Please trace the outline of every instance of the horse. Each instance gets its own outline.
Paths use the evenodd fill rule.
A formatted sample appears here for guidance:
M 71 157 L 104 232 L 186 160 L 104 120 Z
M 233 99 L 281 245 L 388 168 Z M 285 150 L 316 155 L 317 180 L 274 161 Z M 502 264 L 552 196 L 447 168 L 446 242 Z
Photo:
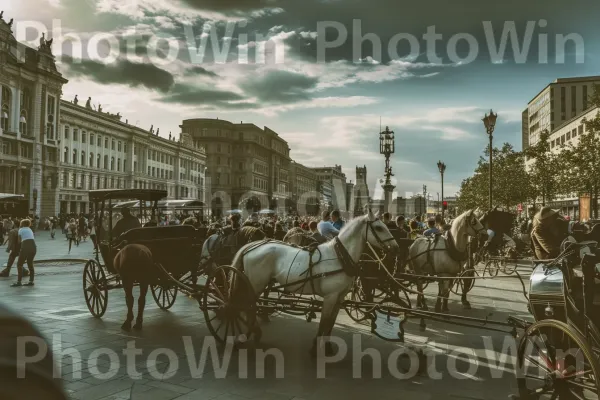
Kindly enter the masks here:
M 120 328 L 125 331 L 130 331 L 132 322 L 134 318 L 133 311 L 134 300 L 133 293 L 133 288 L 136 280 L 139 284 L 138 312 L 133 329 L 138 330 L 142 329 L 145 301 L 149 285 L 154 283 L 159 279 L 155 268 L 152 268 L 154 262 L 151 250 L 147 246 L 139 244 L 128 244 L 121 249 L 114 257 L 113 265 L 116 271 L 120 276 L 125 294 L 127 309 L 127 316 L 125 321 Z
M 434 275 L 441 278 L 457 277 L 461 272 L 464 264 L 468 259 L 467 245 L 469 236 L 475 237 L 486 232 L 474 211 L 470 210 L 465 212 L 453 220 L 449 231 L 445 235 L 438 235 L 434 238 L 417 238 L 409 249 L 409 261 L 412 271 L 417 275 Z M 438 283 L 438 296 L 435 308 L 436 312 L 448 311 L 448 298 L 452 284 L 451 279 L 441 279 Z M 422 283 L 420 278 L 417 282 L 418 293 L 416 306 L 428 310 L 422 290 Z M 463 292 L 461 301 L 465 309 L 469 309 L 470 305 L 466 298 L 466 292 Z
M 361 255 L 368 244 L 378 249 L 397 250 L 398 246 L 385 224 L 376 218 L 369 208 L 366 215 L 354 219 L 346 225 L 335 239 L 320 245 L 313 251 L 297 248 L 281 242 L 269 241 L 258 245 L 249 244 L 241 248 L 234 258 L 233 267 L 245 273 L 257 299 L 273 279 L 281 285 L 285 285 L 286 292 L 318 295 L 323 298 L 320 323 L 311 351 L 312 356 L 317 355 L 317 347 L 324 343 L 326 352 L 332 352 L 331 344 L 324 341 L 325 337 L 330 336 L 342 303 L 353 284 L 358 271 L 358 263 Z M 260 327 L 255 326 L 255 336 L 260 337 Z M 312 260 L 315 252 L 320 253 L 317 261 Z
M 238 250 L 243 246 L 249 243 L 262 240 L 266 238 L 266 234 L 259 228 L 249 226 L 245 226 L 238 229 L 233 229 L 229 226 L 217 233 L 213 233 L 206 239 L 202 247 L 200 259 L 200 269 L 211 268 L 215 268 L 220 265 L 229 264 Z

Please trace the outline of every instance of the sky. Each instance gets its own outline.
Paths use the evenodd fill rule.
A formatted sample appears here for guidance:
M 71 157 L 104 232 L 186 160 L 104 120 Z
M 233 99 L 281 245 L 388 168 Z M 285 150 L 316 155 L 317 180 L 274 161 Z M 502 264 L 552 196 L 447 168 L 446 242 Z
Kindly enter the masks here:
M 384 172 L 384 159 L 379 153 L 378 132 L 387 126 L 395 132 L 396 146 L 391 162 L 398 197 L 421 192 L 424 183 L 434 198 L 441 189 L 437 161 L 446 163 L 445 196 L 455 195 L 465 177 L 471 175 L 488 140 L 481 120 L 490 109 L 499 114 L 493 141 L 499 146 L 506 141 L 521 149 L 521 112 L 538 92 L 556 78 L 599 75 L 600 27 L 596 22 L 600 3 L 589 1 L 444 0 L 409 2 L 387 0 L 0 0 L 5 20 L 15 18 L 14 30 L 18 40 L 37 47 L 42 31 L 52 42 L 59 69 L 70 82 L 63 87 L 63 99 L 72 100 L 76 94 L 82 102 L 91 96 L 94 104 L 148 130 L 152 124 L 162 135 L 177 134 L 182 120 L 190 118 L 217 118 L 237 122 L 244 121 L 271 128 L 289 143 L 292 159 L 310 167 L 341 164 L 348 180 L 355 181 L 355 166 L 368 166 L 368 183 L 376 199 L 381 193 L 378 183 Z

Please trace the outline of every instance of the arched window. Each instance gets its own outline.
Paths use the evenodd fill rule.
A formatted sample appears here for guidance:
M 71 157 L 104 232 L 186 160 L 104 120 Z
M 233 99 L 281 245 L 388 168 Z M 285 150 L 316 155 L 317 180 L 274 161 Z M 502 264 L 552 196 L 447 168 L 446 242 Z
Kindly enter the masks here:
M 104 166 L 103 164 L 104 169 L 108 169 L 109 165 L 108 164 L 108 155 L 105 155 L 104 158 Z
M 0 107 L 0 127 L 4 131 L 8 131 L 10 127 L 11 102 L 11 91 L 6 86 L 2 86 L 2 103 Z
M 27 111 L 23 110 L 22 109 L 19 123 L 19 130 L 22 135 L 28 135 L 27 126 Z
M 115 161 L 114 157 L 111 157 L 111 160 L 110 169 L 113 170 L 115 169 Z
M 99 169 L 101 168 L 101 156 L 99 153 L 97 156 L 97 163 L 96 168 Z
M 68 163 L 69 161 L 69 151 L 68 147 L 65 147 L 64 150 L 63 161 L 64 163 Z
M 97 140 L 97 146 L 100 147 L 101 147 L 102 143 L 102 139 L 100 135 L 98 135 Z
M 117 161 L 117 171 L 121 171 L 121 160 L 120 157 Z
M 86 162 L 85 151 L 82 151 L 81 154 L 81 165 L 84 166 L 86 165 Z
M 74 149 L 72 153 L 72 162 L 73 164 L 77 164 L 77 151 Z
M 90 153 L 89 158 L 89 167 L 92 167 L 93 169 L 94 163 L 94 153 Z

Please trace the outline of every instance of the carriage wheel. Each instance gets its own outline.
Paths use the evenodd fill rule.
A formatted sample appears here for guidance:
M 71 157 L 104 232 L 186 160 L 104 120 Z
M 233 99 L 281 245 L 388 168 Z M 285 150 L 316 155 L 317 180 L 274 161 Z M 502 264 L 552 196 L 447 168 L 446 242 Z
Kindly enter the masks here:
M 407 292 L 404 289 L 394 288 L 388 293 L 386 297 L 379 305 L 383 313 L 392 317 L 396 317 L 405 316 L 407 312 L 395 310 L 394 308 L 400 307 L 410 309 L 411 307 L 411 302 Z
M 361 280 L 358 276 L 355 280 L 350 292 L 348 294 L 346 298 L 347 301 L 344 304 L 344 308 L 346 312 L 351 319 L 356 322 L 364 321 L 368 317 L 368 313 L 361 308 L 360 304 L 365 302 L 365 295 L 363 291 Z
M 517 269 L 518 265 L 518 261 L 517 258 L 512 259 L 511 258 L 507 259 L 503 262 L 503 273 L 507 275 L 511 275 L 515 273 Z
M 495 259 L 488 259 L 488 260 L 485 265 L 484 270 L 484 275 L 487 273 L 491 277 L 495 277 L 498 275 L 500 268 L 499 261 Z
M 106 275 L 101 265 L 95 260 L 89 260 L 84 267 L 83 280 L 83 290 L 86 303 L 89 310 L 94 317 L 99 318 L 105 314 L 107 308 L 108 292 Z
M 574 399 L 598 399 L 600 392 L 600 367 L 597 357 L 584 337 L 567 324 L 556 320 L 542 320 L 531 325 L 525 332 L 519 345 L 517 361 L 517 376 L 520 398 L 549 399 L 563 398 Z
M 457 279 L 458 283 L 458 287 L 460 288 L 461 292 L 459 295 L 463 293 L 469 293 L 475 285 L 475 279 L 468 279 L 471 278 L 475 278 L 476 273 L 475 269 L 468 268 L 463 271 Z
M 256 297 L 248 278 L 241 271 L 229 266 L 220 266 L 213 271 L 207 279 L 201 306 L 209 330 L 218 343 L 223 344 L 232 339 L 236 343 L 245 342 L 255 330 L 257 308 Z
M 177 296 L 178 291 L 177 287 L 173 286 L 165 285 L 166 286 L 160 285 L 152 285 L 151 288 L 152 295 L 155 301 L 159 308 L 163 310 L 167 310 L 171 308 L 174 304 Z

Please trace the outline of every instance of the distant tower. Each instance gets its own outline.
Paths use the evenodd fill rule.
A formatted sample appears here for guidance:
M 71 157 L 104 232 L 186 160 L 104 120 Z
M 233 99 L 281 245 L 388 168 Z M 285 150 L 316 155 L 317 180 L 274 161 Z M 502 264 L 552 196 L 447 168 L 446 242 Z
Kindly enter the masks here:
M 364 214 L 364 206 L 369 203 L 370 194 L 369 189 L 367 183 L 367 170 L 366 165 L 362 167 L 356 167 L 356 181 L 354 191 L 355 195 L 354 208 L 354 212 L 355 216 Z

